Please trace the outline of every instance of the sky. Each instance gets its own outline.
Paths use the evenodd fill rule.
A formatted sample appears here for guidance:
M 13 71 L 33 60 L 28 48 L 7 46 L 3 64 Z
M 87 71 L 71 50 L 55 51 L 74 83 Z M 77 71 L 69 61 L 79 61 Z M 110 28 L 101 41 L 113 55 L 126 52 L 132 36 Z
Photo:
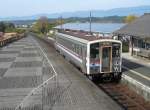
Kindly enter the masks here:
M 18 17 L 23 16 L 27 16 L 39 14 L 48 14 L 53 13 L 70 12 L 76 11 L 93 10 L 106 10 L 115 8 L 128 7 L 132 7 L 144 5 L 150 5 L 150 0 L 0 0 L 0 17 L 9 17 L 16 16 Z

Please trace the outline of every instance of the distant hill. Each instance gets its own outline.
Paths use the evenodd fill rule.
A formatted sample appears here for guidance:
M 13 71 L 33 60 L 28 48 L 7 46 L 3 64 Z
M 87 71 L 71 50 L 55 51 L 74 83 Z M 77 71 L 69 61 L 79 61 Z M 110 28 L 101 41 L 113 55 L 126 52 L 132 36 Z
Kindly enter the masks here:
M 92 22 L 95 23 L 124 23 L 125 16 L 110 16 L 106 17 L 92 17 Z M 78 22 L 83 23 L 89 22 L 89 17 L 83 17 L 85 18 L 81 17 L 71 17 L 69 18 L 65 18 L 63 19 L 64 23 L 78 23 L 76 22 L 80 23 Z M 9 20 L 11 21 L 7 21 L 5 22 L 12 23 L 18 26 L 23 25 L 31 25 L 38 20 Z M 57 20 L 59 19 L 57 18 L 49 18 L 49 22 L 52 23 L 56 21 Z
M 92 10 L 92 16 L 97 17 L 115 16 L 125 16 L 133 14 L 139 16 L 144 14 L 145 13 L 150 13 L 150 6 L 138 6 L 140 7 L 135 7 L 123 8 L 119 8 L 108 10 Z M 49 18 L 56 18 L 60 17 L 60 15 L 64 17 L 62 18 L 78 17 L 82 18 L 83 17 L 88 17 L 89 15 L 89 11 L 78 11 L 76 12 L 67 12 L 61 13 L 45 14 L 41 14 L 30 16 L 16 17 L 12 17 L 4 18 L 0 17 L 0 20 L 35 20 L 39 18 L 41 16 L 47 16 Z

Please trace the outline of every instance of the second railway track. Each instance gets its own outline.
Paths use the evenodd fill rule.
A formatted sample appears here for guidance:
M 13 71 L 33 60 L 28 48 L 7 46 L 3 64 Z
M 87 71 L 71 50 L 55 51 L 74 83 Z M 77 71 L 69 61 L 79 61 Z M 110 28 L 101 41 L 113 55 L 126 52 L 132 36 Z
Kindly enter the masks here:
M 129 88 L 127 85 L 120 83 L 119 84 L 115 83 L 97 83 L 97 86 L 101 89 L 106 93 L 121 106 L 122 106 L 124 110 L 150 110 L 150 102 L 145 101 L 144 98 L 139 95 L 132 90 L 130 89 Z

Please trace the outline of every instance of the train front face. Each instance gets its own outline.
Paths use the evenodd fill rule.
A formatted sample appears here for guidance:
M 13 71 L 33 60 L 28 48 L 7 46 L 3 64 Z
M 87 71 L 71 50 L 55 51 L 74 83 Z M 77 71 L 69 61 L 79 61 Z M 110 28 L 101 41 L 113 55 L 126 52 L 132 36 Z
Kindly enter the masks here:
M 108 75 L 112 76 L 116 76 L 114 77 L 121 75 L 121 70 L 122 60 L 121 56 L 122 50 L 122 45 L 120 41 L 114 41 L 116 40 L 111 41 L 112 40 L 108 41 L 102 41 L 95 43 L 91 43 L 90 46 L 90 74 L 97 75 L 110 76 Z

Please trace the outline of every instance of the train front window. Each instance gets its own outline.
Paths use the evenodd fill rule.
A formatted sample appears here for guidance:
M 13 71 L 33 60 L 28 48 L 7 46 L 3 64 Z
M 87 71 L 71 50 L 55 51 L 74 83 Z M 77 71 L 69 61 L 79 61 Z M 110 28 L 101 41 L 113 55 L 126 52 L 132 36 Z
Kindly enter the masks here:
M 120 55 L 121 51 L 120 53 L 121 49 L 120 51 L 121 47 L 119 43 L 113 43 L 112 48 L 113 46 L 112 51 L 112 57 L 114 58 L 118 57 L 119 59 Z
M 90 58 L 93 59 L 99 59 L 99 43 L 95 43 L 97 44 L 92 44 L 90 47 Z
M 99 52 L 99 43 L 94 44 L 90 45 L 90 72 L 93 73 L 99 73 L 100 68 L 99 70 L 100 66 Z

